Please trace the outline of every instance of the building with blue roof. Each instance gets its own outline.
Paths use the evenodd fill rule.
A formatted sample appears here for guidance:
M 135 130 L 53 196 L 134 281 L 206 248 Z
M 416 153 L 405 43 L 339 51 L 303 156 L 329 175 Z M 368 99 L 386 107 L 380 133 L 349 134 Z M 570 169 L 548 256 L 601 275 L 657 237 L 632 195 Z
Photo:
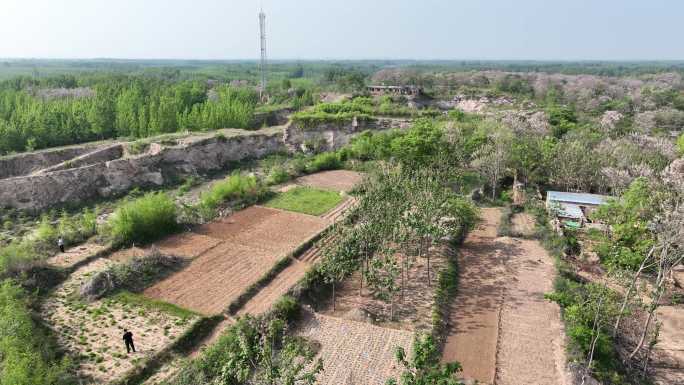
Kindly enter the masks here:
M 599 206 L 607 202 L 611 197 L 603 195 L 584 193 L 579 193 L 552 191 L 548 191 L 546 201 L 547 210 L 554 213 L 559 220 L 566 220 L 579 222 L 580 225 L 586 222 L 589 215 Z

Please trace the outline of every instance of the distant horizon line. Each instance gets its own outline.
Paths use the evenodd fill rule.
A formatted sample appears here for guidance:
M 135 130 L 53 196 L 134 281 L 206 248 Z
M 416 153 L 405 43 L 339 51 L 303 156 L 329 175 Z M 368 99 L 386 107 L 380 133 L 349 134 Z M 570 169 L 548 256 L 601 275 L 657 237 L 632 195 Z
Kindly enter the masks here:
M 501 59 L 455 58 L 336 58 L 269 58 L 269 62 L 305 62 L 326 61 L 361 62 L 365 61 L 374 62 L 388 61 L 393 62 L 498 62 L 557 63 L 671 63 L 684 64 L 684 58 L 680 59 Z M 259 58 L 237 58 L 233 59 L 219 58 L 144 58 L 122 57 L 0 57 L 0 61 L 116 61 L 179 61 L 202 62 L 259 62 Z

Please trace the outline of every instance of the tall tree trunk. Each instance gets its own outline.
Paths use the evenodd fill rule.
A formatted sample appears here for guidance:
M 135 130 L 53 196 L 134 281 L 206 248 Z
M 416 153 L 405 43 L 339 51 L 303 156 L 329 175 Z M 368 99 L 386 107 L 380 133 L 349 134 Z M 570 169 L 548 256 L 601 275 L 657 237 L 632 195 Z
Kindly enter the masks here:
M 335 281 L 333 281 L 332 284 L 332 288 L 333 306 L 333 313 L 336 309 L 336 305 L 335 288 Z
M 591 370 L 591 366 L 593 362 L 593 358 L 596 345 L 597 341 L 600 336 L 600 324 L 599 317 L 604 298 L 605 297 L 601 296 L 595 315 L 594 322 L 592 328 L 592 333 L 596 333 L 595 334 L 592 339 L 589 357 L 587 367 L 582 377 L 582 385 L 585 384 L 587 374 Z M 604 288 L 605 291 L 605 285 Z

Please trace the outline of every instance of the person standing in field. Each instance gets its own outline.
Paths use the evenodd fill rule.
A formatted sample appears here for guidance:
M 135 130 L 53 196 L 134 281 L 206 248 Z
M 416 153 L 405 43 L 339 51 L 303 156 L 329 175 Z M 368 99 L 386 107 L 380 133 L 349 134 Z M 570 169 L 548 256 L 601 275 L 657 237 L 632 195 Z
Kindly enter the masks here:
M 130 353 L 131 351 L 136 352 L 133 340 L 133 334 L 132 332 L 127 330 L 128 329 L 124 329 L 123 339 L 125 343 L 127 351 L 127 353 Z
M 57 244 L 58 242 L 58 246 L 61 252 L 63 253 L 65 252 L 64 241 L 62 237 L 60 236 L 58 239 Z

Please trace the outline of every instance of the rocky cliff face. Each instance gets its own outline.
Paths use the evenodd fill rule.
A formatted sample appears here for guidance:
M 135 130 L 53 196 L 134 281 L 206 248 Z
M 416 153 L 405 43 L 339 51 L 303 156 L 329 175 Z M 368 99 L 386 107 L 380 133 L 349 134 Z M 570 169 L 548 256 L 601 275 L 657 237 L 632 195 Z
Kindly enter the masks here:
M 96 149 L 98 145 L 80 145 L 66 147 L 13 155 L 0 157 L 0 179 L 26 175 L 47 168 L 76 157 L 80 156 Z
M 181 177 L 225 168 L 230 162 L 253 158 L 258 158 L 283 150 L 282 130 L 265 129 L 257 131 L 224 130 L 218 135 L 207 135 L 189 138 L 176 145 L 168 146 L 153 143 L 145 154 L 89 164 L 84 166 L 39 173 L 33 175 L 14 177 L 0 180 L 0 206 L 36 211 L 60 205 L 71 204 L 100 197 L 109 197 L 124 193 L 135 187 L 161 186 Z
M 137 155 L 127 154 L 122 144 L 116 144 L 105 147 L 82 146 L 68 151 L 25 154 L 27 160 L 14 163 L 22 165 L 5 174 L 5 179 L 0 178 L 0 207 L 37 211 L 62 205 L 77 204 L 84 201 L 121 195 L 136 187 L 144 188 L 165 185 L 187 176 L 225 169 L 233 162 L 264 157 L 277 152 L 309 151 L 313 147 L 319 150 L 335 150 L 348 143 L 353 136 L 365 130 L 405 129 L 411 124 L 409 119 L 382 119 L 338 125 L 333 124 L 310 128 L 305 128 L 294 125 L 251 131 L 232 129 L 221 130 L 215 133 L 182 137 L 177 140 L 152 140 L 145 153 Z

